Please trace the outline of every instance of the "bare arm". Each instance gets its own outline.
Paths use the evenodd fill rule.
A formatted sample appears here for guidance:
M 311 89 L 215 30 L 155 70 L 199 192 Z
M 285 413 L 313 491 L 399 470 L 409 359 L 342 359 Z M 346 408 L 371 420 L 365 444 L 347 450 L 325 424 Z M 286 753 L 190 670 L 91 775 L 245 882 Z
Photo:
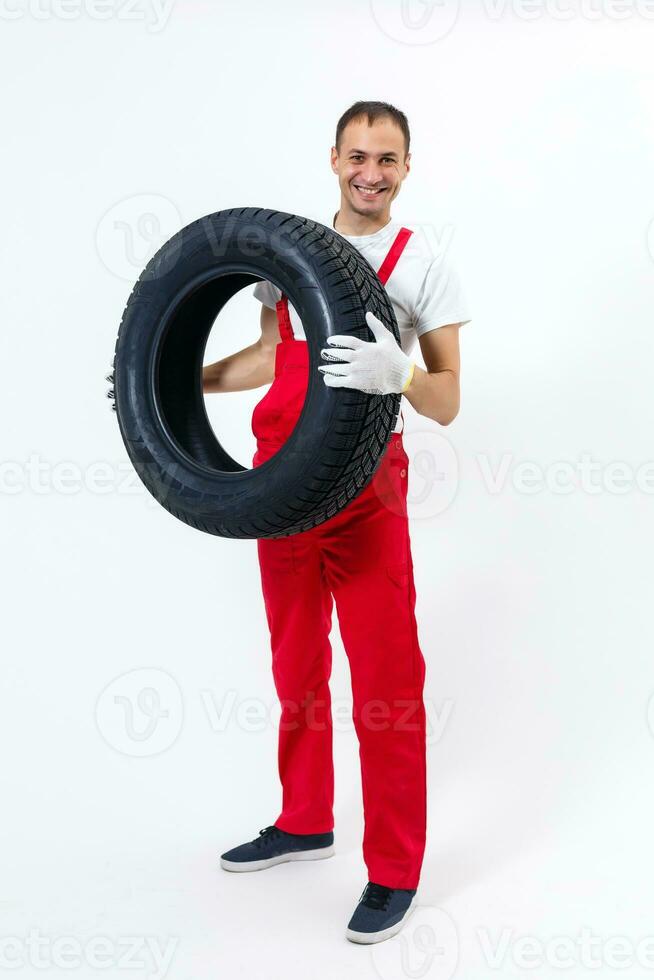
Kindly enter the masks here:
M 253 344 L 218 361 L 204 366 L 202 376 L 204 393 L 231 392 L 253 389 L 272 383 L 274 376 L 275 352 L 277 344 L 280 340 L 276 311 L 262 304 L 260 321 L 261 325 L 261 337 Z
M 459 383 L 460 367 L 459 334 L 460 324 L 456 323 L 430 330 L 419 338 L 421 350 L 427 370 L 422 369 L 416 365 L 411 383 L 404 394 L 419 414 L 433 419 L 443 425 L 449 425 L 458 413 L 460 405 L 460 387 Z

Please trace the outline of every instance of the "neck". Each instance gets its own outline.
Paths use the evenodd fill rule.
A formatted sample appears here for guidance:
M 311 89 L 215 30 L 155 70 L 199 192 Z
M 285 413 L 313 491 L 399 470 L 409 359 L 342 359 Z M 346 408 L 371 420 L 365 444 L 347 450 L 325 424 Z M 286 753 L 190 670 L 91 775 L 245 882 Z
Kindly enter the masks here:
M 347 202 L 341 199 L 341 205 L 333 220 L 333 226 L 336 231 L 344 235 L 361 236 L 373 234 L 387 225 L 391 219 L 390 208 L 378 215 L 362 215 L 352 210 Z

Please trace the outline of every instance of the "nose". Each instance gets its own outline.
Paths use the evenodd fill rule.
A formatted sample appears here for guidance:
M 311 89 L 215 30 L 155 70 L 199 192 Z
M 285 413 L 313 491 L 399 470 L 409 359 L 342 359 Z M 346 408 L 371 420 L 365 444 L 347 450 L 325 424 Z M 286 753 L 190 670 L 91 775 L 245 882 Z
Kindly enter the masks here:
M 368 165 L 362 170 L 361 175 L 366 184 L 370 186 L 376 185 L 382 182 L 383 177 L 379 169 L 376 165 Z

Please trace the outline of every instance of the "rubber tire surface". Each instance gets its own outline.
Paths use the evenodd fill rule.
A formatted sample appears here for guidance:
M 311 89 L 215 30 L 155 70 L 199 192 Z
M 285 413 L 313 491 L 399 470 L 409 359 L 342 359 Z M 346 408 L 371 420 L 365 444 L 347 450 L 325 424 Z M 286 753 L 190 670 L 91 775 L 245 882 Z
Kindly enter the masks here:
M 400 340 L 392 304 L 374 269 L 346 239 L 320 223 L 300 216 L 262 208 L 237 208 L 214 213 L 189 224 L 164 244 L 147 265 L 128 299 L 117 337 L 114 362 L 115 405 L 120 431 L 130 458 L 142 482 L 159 503 L 182 522 L 205 532 L 231 538 L 283 537 L 309 529 L 334 516 L 365 488 L 377 469 L 394 428 L 400 407 L 401 395 L 371 395 L 352 389 L 327 387 L 317 369 L 327 336 L 338 333 L 375 340 L 364 318 L 370 308 Z M 266 278 L 282 289 L 302 320 L 309 349 L 309 380 L 304 406 L 295 428 L 279 452 L 260 466 L 247 468 L 230 456 L 216 437 L 207 416 L 202 388 L 202 367 L 207 339 L 219 310 L 240 289 Z

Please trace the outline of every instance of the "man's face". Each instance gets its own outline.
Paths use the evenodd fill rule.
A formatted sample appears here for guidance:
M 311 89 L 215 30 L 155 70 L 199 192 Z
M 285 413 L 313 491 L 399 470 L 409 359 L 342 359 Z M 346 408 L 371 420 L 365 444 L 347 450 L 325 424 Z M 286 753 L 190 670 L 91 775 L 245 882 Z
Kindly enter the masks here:
M 410 169 L 410 154 L 405 155 L 405 143 L 402 131 L 390 118 L 379 119 L 371 127 L 365 116 L 360 119 L 350 121 L 343 132 L 339 154 L 333 146 L 331 154 L 332 171 L 338 175 L 342 195 L 356 214 L 374 218 L 388 211 L 391 202 L 399 193 L 403 181 Z

